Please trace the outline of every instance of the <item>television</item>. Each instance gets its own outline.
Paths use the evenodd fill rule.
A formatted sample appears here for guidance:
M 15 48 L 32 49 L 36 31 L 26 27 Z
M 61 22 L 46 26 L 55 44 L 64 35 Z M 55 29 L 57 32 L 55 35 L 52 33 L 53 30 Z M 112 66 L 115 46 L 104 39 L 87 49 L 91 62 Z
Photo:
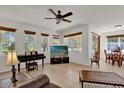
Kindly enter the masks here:
M 50 52 L 51 58 L 67 57 L 68 57 L 68 46 L 60 45 L 53 45 L 55 46 L 51 46 L 50 48 L 51 54 Z

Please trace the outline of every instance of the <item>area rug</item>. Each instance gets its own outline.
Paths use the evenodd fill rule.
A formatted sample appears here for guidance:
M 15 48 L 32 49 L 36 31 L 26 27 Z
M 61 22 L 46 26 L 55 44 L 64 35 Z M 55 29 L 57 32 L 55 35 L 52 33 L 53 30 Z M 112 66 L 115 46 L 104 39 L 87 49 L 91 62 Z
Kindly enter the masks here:
M 118 86 L 110 85 L 102 84 L 90 83 L 84 83 L 84 88 L 124 88 L 123 86 Z

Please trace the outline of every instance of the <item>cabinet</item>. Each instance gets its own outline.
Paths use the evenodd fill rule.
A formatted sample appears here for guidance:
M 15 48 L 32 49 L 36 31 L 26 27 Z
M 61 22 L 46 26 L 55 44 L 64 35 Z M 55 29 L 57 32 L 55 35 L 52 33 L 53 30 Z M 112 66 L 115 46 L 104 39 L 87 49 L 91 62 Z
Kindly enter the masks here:
M 59 57 L 57 58 L 51 58 L 51 62 L 49 63 L 54 64 L 60 64 L 65 63 L 69 63 L 69 57 L 62 57 L 64 58 Z

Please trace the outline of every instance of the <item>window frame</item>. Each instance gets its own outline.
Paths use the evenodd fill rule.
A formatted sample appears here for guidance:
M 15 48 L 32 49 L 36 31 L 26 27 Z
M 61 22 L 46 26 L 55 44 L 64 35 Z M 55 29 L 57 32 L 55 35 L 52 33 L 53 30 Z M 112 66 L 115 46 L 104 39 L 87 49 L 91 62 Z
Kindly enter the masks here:
M 69 48 L 68 49 L 69 51 L 73 51 L 82 52 L 82 42 L 81 44 L 82 40 L 82 32 L 78 32 L 76 33 L 75 33 L 64 35 L 64 44 L 65 44 L 68 45 Z M 69 45 L 67 44 L 68 42 L 68 38 L 73 38 L 74 40 L 76 36 L 80 36 L 79 40 L 80 38 L 80 42 L 79 47 L 80 45 L 79 49 L 77 48 L 70 48 Z M 67 39 L 67 40 L 66 41 L 66 39 Z M 77 44 L 77 41 L 76 42 Z
M 10 34 L 11 32 L 14 36 L 14 42 L 15 44 L 15 39 L 16 41 L 15 36 L 16 29 L 15 28 L 11 28 L 2 26 L 0 26 L 0 31 L 2 31 L 7 32 L 10 37 L 9 33 Z M 6 56 L 6 54 L 1 51 L 0 55 L 2 55 Z M 9 49 L 9 45 L 7 43 L 8 47 Z M 9 36 L 8 39 L 10 38 Z M 1 36 L 0 38 L 2 38 Z M 1 44 L 0 45 L 1 48 Z M 1 43 L 1 40 L 0 42 Z M 12 43 L 13 43 L 13 42 L 12 41 Z
M 36 40 L 35 36 L 36 32 L 31 31 L 27 30 L 24 30 L 25 34 L 25 52 L 29 53 L 30 51 L 35 50 L 36 50 Z M 28 35 L 32 37 L 33 36 L 34 48 L 34 49 L 27 51 L 26 48 L 26 34 L 28 37 Z
M 48 51 L 49 46 L 48 48 L 49 40 L 49 34 L 45 33 L 41 33 L 41 39 L 42 37 L 41 41 L 42 39 L 41 43 L 42 41 L 41 45 L 41 49 L 43 53 L 44 52 Z M 44 45 L 43 46 L 44 42 L 43 44 L 44 40 L 43 42 L 44 38 L 47 38 L 47 46 L 44 48 L 43 49 Z
M 121 45 L 122 45 L 122 43 L 124 43 L 124 42 L 121 42 L 121 38 L 124 38 L 124 35 L 122 34 L 120 35 L 107 36 L 107 51 L 114 51 L 111 48 L 110 49 L 108 49 L 108 44 L 112 45 L 112 43 L 110 42 L 108 43 L 108 40 L 113 38 L 117 38 L 117 41 L 116 42 L 112 42 L 118 45 L 117 46 L 119 46 L 122 52 L 124 50 L 124 48 L 122 49 Z M 110 50 L 111 49 L 111 50 Z

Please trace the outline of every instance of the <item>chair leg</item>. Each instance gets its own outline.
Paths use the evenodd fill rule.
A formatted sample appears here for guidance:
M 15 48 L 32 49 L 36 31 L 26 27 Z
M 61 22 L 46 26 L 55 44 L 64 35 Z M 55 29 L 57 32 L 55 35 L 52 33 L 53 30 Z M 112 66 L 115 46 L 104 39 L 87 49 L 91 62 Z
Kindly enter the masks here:
M 99 64 L 99 60 L 98 63 L 98 69 L 100 67 Z
M 29 74 L 29 66 L 27 66 L 27 69 L 26 69 Z
M 38 63 L 37 65 L 37 71 L 38 69 Z
M 112 66 L 114 63 L 114 61 L 112 61 Z
M 91 67 L 92 65 L 92 60 L 91 62 Z
M 118 63 L 119 68 L 121 65 L 119 60 Z
M 107 59 L 106 57 L 105 63 L 107 63 Z
M 109 59 L 109 65 L 110 63 L 110 57 Z
M 122 61 L 120 61 L 121 67 L 122 65 Z

